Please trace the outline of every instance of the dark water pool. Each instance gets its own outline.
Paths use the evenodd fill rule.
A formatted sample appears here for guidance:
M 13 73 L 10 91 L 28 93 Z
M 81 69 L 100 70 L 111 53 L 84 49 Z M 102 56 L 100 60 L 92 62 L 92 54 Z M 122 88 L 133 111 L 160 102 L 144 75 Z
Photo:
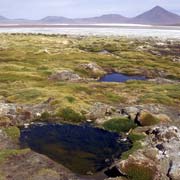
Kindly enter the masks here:
M 26 129 L 21 129 L 21 135 L 20 139 L 22 146 L 29 147 L 35 151 L 39 153 L 44 154 L 56 161 L 62 164 L 74 172 L 78 174 L 83 175 L 90 173 L 96 173 L 110 166 L 115 158 L 119 158 L 122 152 L 129 150 L 131 148 L 131 144 L 129 140 L 123 140 L 119 134 L 106 131 L 102 129 L 92 127 L 89 125 L 83 125 L 81 126 L 65 124 L 56 124 L 45 123 L 41 124 L 35 124 Z
M 146 77 L 145 76 L 141 76 L 135 75 L 137 76 L 131 76 L 119 73 L 110 73 L 112 74 L 108 74 L 104 76 L 99 79 L 100 82 L 125 82 L 129 80 L 146 80 Z

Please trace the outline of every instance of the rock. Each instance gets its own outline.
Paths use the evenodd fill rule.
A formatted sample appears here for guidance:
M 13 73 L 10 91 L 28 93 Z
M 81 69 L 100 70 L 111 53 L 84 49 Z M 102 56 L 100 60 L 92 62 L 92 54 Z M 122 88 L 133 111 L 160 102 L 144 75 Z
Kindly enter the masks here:
M 78 178 L 70 171 L 61 165 L 55 162 L 47 157 L 43 155 L 41 155 L 30 150 L 22 150 L 12 156 L 9 156 L 8 159 L 3 162 L 1 162 L 0 171 L 1 172 L 2 172 L 6 179 L 7 180 L 17 179 L 18 180 L 30 179 L 35 180 L 50 180 L 48 179 L 57 180 L 78 180 Z
M 156 42 L 158 43 L 154 43 L 158 46 L 162 46 L 163 47 L 167 46 L 167 43 L 163 42 Z
M 115 110 L 113 107 L 106 104 L 105 104 L 98 102 L 94 104 L 87 115 L 86 114 L 87 118 L 88 119 L 95 120 L 99 118 L 104 118 L 106 116 L 111 116 Z
M 112 166 L 114 167 L 111 167 L 104 171 L 105 174 L 109 177 L 120 177 L 121 176 L 126 177 L 126 175 L 122 174 L 117 166 Z
M 46 48 L 39 50 L 38 52 L 34 53 L 36 55 L 45 53 L 46 54 L 51 54 L 49 50 Z
M 161 56 L 161 53 L 155 50 L 150 50 L 150 51 L 153 55 L 160 56 Z
M 160 172 L 156 163 L 153 159 L 150 159 L 143 155 L 143 154 L 139 152 L 135 155 L 130 155 L 128 159 L 121 161 L 121 163 L 119 165 L 120 170 L 128 176 L 133 179 L 139 179 L 140 175 L 142 179 L 160 180 L 165 180 L 169 179 L 167 178 Z
M 163 116 L 163 115 L 167 117 L 167 119 L 170 119 L 171 123 L 174 124 L 178 125 L 180 128 L 180 115 L 179 117 L 180 112 L 179 107 L 174 107 L 168 106 L 157 104 L 144 104 L 140 105 L 134 106 L 141 110 L 145 110 L 150 112 L 154 115 L 158 117 L 159 115 L 162 116 Z
M 15 125 L 15 126 L 19 125 L 23 125 L 24 123 L 28 123 L 39 116 L 45 112 L 52 112 L 52 107 L 50 104 L 51 102 L 49 98 L 48 101 L 39 104 L 33 105 L 27 105 L 21 104 L 21 105 L 9 103 L 0 103 L 0 126 L 2 126 L 6 127 L 10 125 Z
M 94 74 L 101 74 L 99 75 L 103 74 L 102 75 L 106 73 L 100 66 L 95 63 L 88 63 L 86 64 L 81 64 L 80 66 L 81 70 L 82 68 L 86 71 L 90 72 Z
M 8 139 L 9 140 L 7 135 L 1 128 L 0 130 L 0 150 L 4 149 L 8 147 L 9 147 L 8 143 Z
M 48 179 L 55 180 L 59 180 L 60 177 L 58 173 L 55 171 L 48 169 L 44 169 L 39 172 L 37 173 L 39 174 L 33 175 L 34 176 L 30 179 L 33 180 L 50 180 Z
M 122 110 L 128 115 L 128 117 L 132 120 L 137 124 L 141 126 L 149 126 L 154 125 L 161 122 L 161 123 L 164 122 L 170 122 L 170 118 L 167 115 L 163 114 L 158 114 L 156 115 L 151 113 L 150 111 L 146 110 L 146 108 L 142 106 L 129 106 L 131 107 L 126 107 Z
M 127 178 L 121 177 L 117 177 L 115 178 L 108 178 L 104 180 L 129 180 Z
M 141 176 L 149 175 L 147 176 L 151 178 L 144 177 L 144 179 L 161 180 L 179 180 L 180 178 L 180 152 L 179 154 L 180 146 L 180 129 L 175 126 L 159 125 L 161 126 L 156 126 L 149 129 L 147 138 L 145 140 L 143 144 L 142 148 L 132 153 L 126 160 L 122 160 L 116 163 L 116 165 L 120 170 L 120 172 L 124 173 L 134 179 L 138 179 L 137 175 L 141 173 Z
M 131 107 L 126 107 L 122 110 L 124 110 L 124 114 L 127 114 L 129 116 L 131 120 L 135 120 L 135 119 L 137 115 L 137 113 L 139 113 L 141 109 L 137 107 L 129 106 Z
M 8 136 L 4 130 L 0 129 L 0 150 L 9 149 L 18 148 L 19 146 L 14 140 L 9 137 Z
M 170 173 L 169 172 L 169 177 L 173 180 L 179 180 L 180 178 L 180 163 L 179 165 L 173 166 L 172 167 Z
M 163 78 L 158 77 L 160 78 L 150 79 L 148 81 L 157 83 L 158 84 L 175 84 L 179 82 L 179 81 L 172 80 Z
M 16 113 L 17 105 L 16 104 L 8 103 L 0 103 L 0 116 L 3 116 L 9 114 L 7 113 L 14 114 Z
M 67 40 L 63 40 L 61 43 L 64 45 L 73 44 L 73 41 Z
M 180 58 L 178 57 L 174 57 L 172 60 L 173 62 L 180 63 Z
M 159 120 L 159 121 L 163 123 L 167 123 L 172 121 L 169 116 L 168 116 L 165 114 L 157 114 L 156 116 Z
M 172 180 L 176 180 L 180 179 L 180 163 L 179 165 L 180 159 L 180 152 L 179 154 L 180 146 L 180 129 L 179 129 L 175 126 L 157 126 L 159 127 L 152 128 L 150 132 L 149 140 L 152 146 L 157 148 L 159 153 L 158 154 L 157 158 L 161 164 L 162 169 L 166 163 L 166 167 L 167 165 L 169 169 L 167 174 Z M 159 149 L 158 146 L 160 143 L 163 147 L 163 149 Z
M 160 123 L 160 119 L 159 119 L 154 115 L 148 111 L 144 110 L 142 111 L 140 111 L 137 115 L 135 121 L 139 122 L 141 126 L 150 126 Z
M 65 70 L 60 71 L 56 72 L 49 77 L 49 80 L 58 81 L 77 81 L 81 80 L 81 77 L 73 72 L 71 71 Z
M 106 55 L 111 55 L 111 53 L 110 52 L 106 50 L 103 50 L 101 51 L 97 54 Z
M 137 47 L 136 50 L 139 51 L 145 51 L 146 49 L 146 51 L 154 48 L 150 45 L 148 44 L 146 45 L 142 45 Z
M 158 77 L 165 78 L 167 75 L 165 71 L 160 69 L 154 69 L 156 68 L 149 70 L 142 68 L 141 68 L 140 67 L 139 72 L 141 72 L 141 75 L 142 73 L 145 77 L 153 79 Z
M 155 160 L 157 157 L 158 153 L 158 149 L 151 147 L 147 148 L 143 153 L 143 155 L 146 155 L 144 156 L 150 159 Z
M 177 127 L 173 126 L 168 127 L 158 126 L 160 127 L 156 127 L 151 129 L 151 133 L 149 134 L 152 134 L 158 143 L 162 142 L 164 143 L 174 139 L 175 140 L 180 141 L 180 131 Z
M 134 121 L 137 117 L 140 123 L 140 114 L 141 112 L 141 116 L 145 116 L 145 114 L 148 114 L 150 119 L 155 119 L 160 122 L 158 123 L 170 123 L 170 122 L 174 124 L 180 122 L 180 117 L 178 114 L 179 111 L 178 108 L 165 106 L 164 105 L 150 104 L 141 104 L 143 105 L 129 106 L 125 107 L 121 106 L 120 109 L 121 114 L 126 116 L 130 118 L 130 119 Z M 148 115 L 146 116 L 147 117 Z M 144 117 L 143 118 L 144 120 Z

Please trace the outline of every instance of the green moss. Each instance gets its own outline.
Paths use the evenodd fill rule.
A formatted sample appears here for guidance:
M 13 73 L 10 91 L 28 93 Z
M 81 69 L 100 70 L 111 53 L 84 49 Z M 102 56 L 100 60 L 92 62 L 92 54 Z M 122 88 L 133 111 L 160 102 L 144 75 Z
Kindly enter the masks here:
M 70 96 L 69 96 L 64 97 L 67 99 L 69 103 L 74 103 L 76 99 L 74 97 Z
M 121 159 L 127 159 L 129 156 L 130 155 L 137 151 L 137 150 L 142 148 L 141 142 L 139 142 L 145 138 L 145 135 L 141 134 L 134 133 L 130 133 L 128 137 L 131 141 L 132 141 L 133 145 L 131 149 L 127 151 L 122 154 Z
M 114 131 L 119 133 L 122 132 L 127 132 L 131 129 L 136 127 L 136 126 L 133 121 L 127 118 L 114 118 L 116 119 L 112 119 L 104 123 L 103 126 L 106 130 Z
M 46 111 L 47 112 L 43 112 L 41 115 L 40 120 L 47 120 L 53 116 L 48 112 Z
M 137 150 L 142 148 L 142 147 L 141 143 L 137 141 L 138 142 L 134 142 L 132 148 L 128 151 L 124 152 L 121 157 L 121 159 L 127 159 L 129 156 L 130 155 L 137 151 Z
M 75 123 L 85 121 L 85 117 L 79 113 L 74 111 L 74 110 L 68 107 L 65 108 L 59 111 L 56 115 L 57 116 L 61 118 L 65 121 L 68 122 L 68 121 L 71 122 L 77 122 Z
M 144 134 L 130 133 L 128 137 L 132 142 L 143 140 L 146 136 Z

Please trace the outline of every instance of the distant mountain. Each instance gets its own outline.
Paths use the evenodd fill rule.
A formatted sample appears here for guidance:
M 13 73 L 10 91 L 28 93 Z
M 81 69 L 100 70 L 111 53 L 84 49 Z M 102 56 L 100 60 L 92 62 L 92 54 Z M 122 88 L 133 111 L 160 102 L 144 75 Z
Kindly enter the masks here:
M 118 14 L 110 14 L 104 15 L 97 17 L 84 18 L 72 19 L 64 17 L 50 16 L 43 19 L 38 22 L 43 23 L 51 24 L 53 23 L 66 24 L 95 24 L 100 23 L 98 24 L 105 23 L 122 23 L 143 24 L 162 25 L 180 24 L 180 16 L 176 14 L 170 12 L 166 10 L 159 6 L 157 6 L 152 9 L 144 13 L 133 18 L 128 18 Z
M 86 18 L 74 19 L 74 22 L 77 23 L 83 24 L 98 23 L 124 23 L 130 19 L 121 15 L 115 14 L 105 14 L 107 15 L 103 15 L 98 17 Z
M 0 21 L 3 21 L 8 20 L 6 17 L 2 16 L 0 16 Z
M 52 23 L 57 24 L 55 23 L 60 24 L 87 24 L 104 23 L 123 23 L 127 21 L 129 19 L 125 17 L 117 14 L 106 14 L 108 15 L 103 15 L 98 17 L 82 18 L 78 18 L 74 19 L 63 17 L 53 16 L 49 16 L 40 20 L 39 22 L 49 24 L 47 23 L 54 24 Z
M 48 16 L 44 18 L 39 21 L 39 22 L 46 23 L 51 23 L 51 24 L 55 23 L 56 25 L 56 23 L 63 24 L 69 24 L 70 22 L 70 24 L 74 22 L 74 20 L 69 18 L 58 16 Z
M 124 17 L 124 16 L 117 14 L 108 14 L 96 17 L 84 18 L 77 18 L 75 19 L 58 16 L 48 16 L 40 20 L 36 20 L 16 19 L 8 19 L 2 16 L 0 16 L 0 24 L 21 24 L 19 25 L 26 24 L 32 25 L 43 24 L 101 24 L 112 23 L 141 24 L 160 25 L 179 25 L 180 23 L 180 16 L 176 14 L 170 12 L 159 6 L 156 6 L 156 7 L 133 18 Z
M 140 15 L 139 15 L 134 18 L 133 18 L 128 22 L 139 24 L 144 24 L 161 25 L 167 25 L 180 23 L 180 16 L 176 14 L 170 12 L 159 6 L 157 6 L 152 9 Z

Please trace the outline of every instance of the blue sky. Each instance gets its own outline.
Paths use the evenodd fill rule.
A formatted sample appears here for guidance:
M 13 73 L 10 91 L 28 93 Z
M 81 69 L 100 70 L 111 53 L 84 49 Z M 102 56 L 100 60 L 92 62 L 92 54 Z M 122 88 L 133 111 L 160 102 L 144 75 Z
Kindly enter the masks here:
M 143 12 L 157 5 L 159 5 L 167 9 L 180 15 L 180 0 L 0 0 L 0 15 L 2 15 L 11 18 L 22 18 L 37 19 L 42 18 L 46 16 L 52 15 L 56 16 L 77 17 L 88 17 L 101 15 L 103 14 L 116 13 L 131 17 Z

